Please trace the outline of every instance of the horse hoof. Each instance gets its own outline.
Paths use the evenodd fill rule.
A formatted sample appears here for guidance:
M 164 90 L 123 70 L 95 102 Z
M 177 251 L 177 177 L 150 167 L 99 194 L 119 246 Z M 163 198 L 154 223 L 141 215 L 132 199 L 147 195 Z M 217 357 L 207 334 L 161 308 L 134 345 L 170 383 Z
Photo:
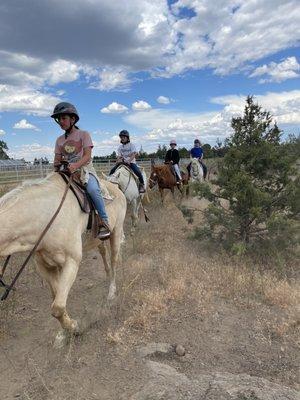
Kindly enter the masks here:
M 64 347 L 68 344 L 69 338 L 69 336 L 66 331 L 59 331 L 56 336 L 54 342 L 53 347 L 56 349 L 60 349 Z
M 116 288 L 115 284 L 111 284 L 110 286 L 108 295 L 107 300 L 109 301 L 113 301 L 115 299 L 116 295 Z

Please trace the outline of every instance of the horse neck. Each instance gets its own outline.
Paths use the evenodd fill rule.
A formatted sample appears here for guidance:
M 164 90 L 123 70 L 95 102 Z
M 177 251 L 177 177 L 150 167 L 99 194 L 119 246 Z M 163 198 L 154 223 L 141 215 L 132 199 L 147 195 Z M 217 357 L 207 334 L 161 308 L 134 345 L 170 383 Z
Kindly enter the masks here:
M 3 205 L 0 204 L 0 255 L 12 254 L 18 251 L 25 251 L 32 247 L 43 227 L 51 217 L 49 213 L 54 211 L 49 209 L 49 203 L 57 204 L 63 190 L 63 186 L 59 185 L 60 181 L 56 186 L 56 177 L 52 179 L 46 180 L 39 184 L 25 187 L 8 195 Z

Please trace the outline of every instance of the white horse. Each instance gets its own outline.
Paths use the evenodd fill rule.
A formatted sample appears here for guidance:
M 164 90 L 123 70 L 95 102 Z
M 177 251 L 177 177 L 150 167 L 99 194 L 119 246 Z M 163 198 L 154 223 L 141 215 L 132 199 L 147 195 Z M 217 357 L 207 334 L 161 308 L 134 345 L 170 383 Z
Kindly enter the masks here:
M 191 162 L 191 166 L 190 171 L 191 182 L 202 182 L 203 180 L 204 174 L 202 165 L 200 163 L 197 158 L 193 158 Z
M 145 195 L 140 193 L 138 187 L 136 180 L 132 173 L 129 169 L 122 165 L 111 175 L 107 176 L 103 174 L 108 181 L 118 184 L 119 187 L 124 194 L 127 200 L 131 207 L 131 219 L 132 221 L 131 234 L 133 234 L 137 225 L 139 217 L 139 210 L 141 206 L 142 208 L 147 222 L 148 218 L 147 213 L 143 205 L 143 199 Z M 144 185 L 147 189 L 147 179 L 145 171 L 144 172 L 143 168 L 141 172 L 144 180 Z
M 82 212 L 73 193 L 69 190 L 60 212 L 39 245 L 35 253 L 35 259 L 38 272 L 49 284 L 53 300 L 51 307 L 51 313 L 60 322 L 63 332 L 58 334 L 57 341 L 63 343 L 67 333 L 78 331 L 78 322 L 70 318 L 66 309 L 66 304 L 69 292 L 75 280 L 82 257 L 83 246 L 82 235 L 86 230 L 88 219 L 88 214 Z M 25 184 L 3 196 L 0 200 L 0 256 L 4 257 L 14 253 L 28 251 L 33 248 L 43 230 L 57 209 L 66 187 L 66 182 L 56 173 L 52 173 L 42 180 Z M 115 268 L 119 255 L 121 243 L 123 239 L 123 224 L 126 212 L 126 199 L 122 192 L 113 184 L 101 181 L 101 185 L 105 185 L 113 199 L 106 207 L 111 229 L 110 245 L 111 251 L 110 263 L 108 257 L 108 242 L 102 242 L 97 239 L 87 238 L 85 243 L 89 248 L 94 247 L 98 248 L 102 256 L 106 272 L 110 280 L 108 298 L 113 299 L 116 291 L 115 274 Z

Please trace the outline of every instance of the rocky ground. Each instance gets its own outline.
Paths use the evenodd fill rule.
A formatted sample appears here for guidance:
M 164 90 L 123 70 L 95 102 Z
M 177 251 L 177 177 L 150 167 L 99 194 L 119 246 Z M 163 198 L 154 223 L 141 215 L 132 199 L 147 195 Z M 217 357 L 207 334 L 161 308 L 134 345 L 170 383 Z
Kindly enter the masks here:
M 223 255 L 206 253 L 198 243 L 189 239 L 190 227 L 171 198 L 167 198 L 166 205 L 162 209 L 155 195 L 149 207 L 151 223 L 141 222 L 134 239 L 127 237 L 123 250 L 123 259 L 118 271 L 118 296 L 113 304 L 106 303 L 107 284 L 100 256 L 93 252 L 86 255 L 82 263 L 78 277 L 70 294 L 68 306 L 71 315 L 79 320 L 83 334 L 72 339 L 62 350 L 53 349 L 53 341 L 59 325 L 50 315 L 50 297 L 48 288 L 35 273 L 33 265 L 22 276 L 13 295 L 0 306 L 0 400 L 12 399 L 33 400 L 172 400 L 191 399 L 222 400 L 300 400 L 299 364 L 299 281 L 294 273 L 286 275 L 268 268 L 264 271 L 250 264 L 242 264 Z M 24 256 L 16 255 L 13 259 L 13 271 Z

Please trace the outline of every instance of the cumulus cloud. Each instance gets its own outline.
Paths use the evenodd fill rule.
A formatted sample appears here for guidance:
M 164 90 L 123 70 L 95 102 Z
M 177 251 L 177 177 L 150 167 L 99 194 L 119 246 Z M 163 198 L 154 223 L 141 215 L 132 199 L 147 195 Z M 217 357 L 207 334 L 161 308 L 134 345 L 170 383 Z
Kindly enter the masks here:
M 146 71 L 153 76 L 163 76 L 168 77 L 203 68 L 212 68 L 217 74 L 225 74 L 248 67 L 254 61 L 299 44 L 299 30 L 300 6 L 297 0 L 274 0 L 271 5 L 270 0 L 241 2 L 237 0 L 212 2 L 208 0 L 179 0 L 170 6 L 167 1 L 155 0 L 133 0 L 128 3 L 121 4 L 107 0 L 94 1 L 74 0 L 71 8 L 68 1 L 59 2 L 51 0 L 46 8 L 40 0 L 28 0 L 22 3 L 9 0 L 3 0 L 1 4 L 0 23 L 0 43 L 1 61 L 0 74 L 5 84 L 32 85 L 54 85 L 60 82 L 70 82 L 78 79 L 81 75 L 85 76 L 91 88 L 102 90 L 127 90 L 136 72 Z M 28 13 L 28 9 L 35 9 L 35 14 Z M 15 21 L 18 21 L 18 30 L 15 29 Z M 293 69 L 288 74 L 293 75 Z M 76 29 L 69 28 L 76 25 Z M 36 40 L 41 36 L 43 40 Z
M 152 144 L 166 143 L 172 138 L 176 137 L 180 146 L 189 146 L 195 137 L 199 137 L 202 140 L 211 144 L 215 144 L 217 138 L 223 139 L 227 137 L 232 133 L 231 122 L 232 117 L 243 115 L 245 104 L 246 94 L 242 95 L 231 95 L 212 98 L 211 102 L 220 106 L 220 110 L 213 112 L 186 113 L 176 110 L 154 109 L 147 112 L 142 112 L 129 114 L 124 117 L 126 122 L 138 128 L 146 131 L 142 139 L 145 143 Z M 300 124 L 300 90 L 285 92 L 272 92 L 261 95 L 255 96 L 255 100 L 265 109 L 271 112 L 274 118 L 280 126 L 287 128 Z
M 14 129 L 31 130 L 39 131 L 41 130 L 34 125 L 30 123 L 25 119 L 21 119 L 20 121 L 15 123 L 13 127 Z
M 96 74 L 98 79 L 91 83 L 89 87 L 92 89 L 97 89 L 103 91 L 110 91 L 112 90 L 125 91 L 129 90 L 130 85 L 131 81 L 128 77 L 127 71 L 120 69 L 109 69 L 105 68 Z
M 157 102 L 161 104 L 169 104 L 171 102 L 169 98 L 165 96 L 161 96 L 163 95 L 159 96 L 157 99 Z
M 265 64 L 255 69 L 250 75 L 250 77 L 266 76 L 264 77 L 266 78 L 260 79 L 260 83 L 272 82 L 276 82 L 278 83 L 288 79 L 295 78 L 299 77 L 300 65 L 295 57 L 289 57 L 279 63 L 271 62 L 269 65 Z
M 8 85 L 4 85 L 0 84 L 0 112 L 9 111 L 16 111 L 23 112 L 31 115 L 48 116 L 52 113 L 54 107 L 60 100 L 59 98 L 52 95 L 48 93 L 44 93 L 40 91 L 30 88 L 26 87 L 22 88 L 18 88 L 18 91 L 14 86 Z
M 150 104 L 149 105 L 146 101 L 141 100 L 134 102 L 132 105 L 132 109 L 135 111 L 143 111 L 150 110 L 152 108 Z
M 54 156 L 54 147 L 49 145 L 44 145 L 37 143 L 33 143 L 31 144 L 27 144 L 19 146 L 11 146 L 8 152 L 7 152 L 10 157 L 17 159 L 24 158 L 25 160 L 32 161 L 35 159 L 33 158 L 48 157 L 51 161 Z
M 3 135 L 5 135 L 6 132 L 2 129 L 0 129 L 0 136 Z
M 125 106 L 116 102 L 112 102 L 111 104 L 106 107 L 105 107 L 101 109 L 101 113 L 109 114 L 112 113 L 123 113 L 129 109 Z

